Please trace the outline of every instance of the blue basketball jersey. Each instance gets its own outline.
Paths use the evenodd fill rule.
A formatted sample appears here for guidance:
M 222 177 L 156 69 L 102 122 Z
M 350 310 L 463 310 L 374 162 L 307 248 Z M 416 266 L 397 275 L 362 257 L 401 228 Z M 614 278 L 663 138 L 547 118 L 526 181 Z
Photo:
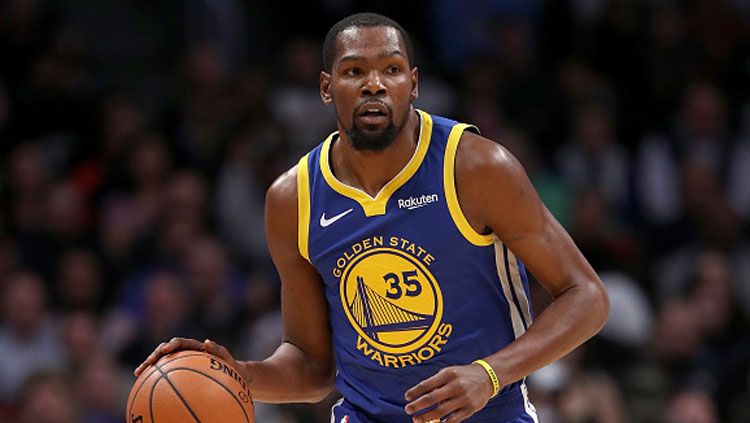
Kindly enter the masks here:
M 299 251 L 321 274 L 330 311 L 330 322 L 337 367 L 336 387 L 345 397 L 347 405 L 361 415 L 364 422 L 412 422 L 404 410 L 404 392 L 446 366 L 467 364 L 496 352 L 521 335 L 532 321 L 525 267 L 495 236 L 476 233 L 463 215 L 457 199 L 454 172 L 456 150 L 463 130 L 476 128 L 417 110 L 421 124 L 417 147 L 408 164 L 373 197 L 336 179 L 330 165 L 330 146 L 339 139 L 336 132 L 301 159 L 298 165 Z M 508 385 L 480 412 L 467 421 L 474 422 L 509 421 L 532 409 L 522 382 Z

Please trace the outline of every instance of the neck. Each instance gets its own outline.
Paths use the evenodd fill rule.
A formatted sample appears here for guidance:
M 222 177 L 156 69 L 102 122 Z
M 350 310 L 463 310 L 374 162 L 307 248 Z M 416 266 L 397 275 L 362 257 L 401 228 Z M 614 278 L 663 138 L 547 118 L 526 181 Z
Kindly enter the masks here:
M 408 115 L 407 121 L 390 146 L 381 151 L 357 150 L 353 148 L 343 128 L 339 128 L 340 140 L 331 147 L 331 170 L 339 181 L 362 190 L 373 197 L 392 179 L 404 168 L 413 155 L 418 142 L 420 126 L 420 117 L 415 111 Z

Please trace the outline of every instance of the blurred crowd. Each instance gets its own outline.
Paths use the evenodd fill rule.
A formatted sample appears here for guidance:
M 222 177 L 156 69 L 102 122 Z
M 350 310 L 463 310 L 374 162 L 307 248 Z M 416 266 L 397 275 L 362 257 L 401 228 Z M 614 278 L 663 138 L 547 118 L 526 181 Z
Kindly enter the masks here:
M 484 135 L 504 145 L 520 159 L 547 206 L 569 232 L 608 286 L 613 311 L 602 333 L 565 358 L 527 378 L 532 398 L 544 423 L 592 422 L 699 423 L 750 421 L 750 47 L 750 2 L 746 0 L 454 0 L 374 1 L 328 0 L 296 2 L 294 12 L 271 1 L 209 0 L 5 0 L 0 5 L 0 422 L 121 423 L 134 368 L 159 342 L 177 336 L 215 339 L 243 359 L 261 359 L 280 344 L 279 281 L 266 250 L 263 226 L 264 192 L 272 181 L 336 127 L 333 111 L 321 103 L 318 90 L 322 39 L 332 23 L 354 11 L 379 11 L 399 21 L 412 36 L 420 74 L 419 108 L 478 125 Z M 258 423 L 327 422 L 334 394 L 320 405 L 255 406 Z M 552 300 L 536 283 L 532 294 L 537 314 Z

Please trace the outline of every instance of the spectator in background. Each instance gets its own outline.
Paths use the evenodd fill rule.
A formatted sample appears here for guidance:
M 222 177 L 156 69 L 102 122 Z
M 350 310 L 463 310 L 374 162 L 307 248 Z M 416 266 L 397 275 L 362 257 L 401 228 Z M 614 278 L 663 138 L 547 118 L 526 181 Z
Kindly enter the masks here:
M 136 137 L 128 150 L 127 176 L 121 185 L 110 190 L 101 201 L 100 241 L 110 269 L 117 277 L 121 277 L 136 265 L 139 258 L 133 251 L 157 228 L 157 222 L 165 206 L 164 193 L 172 168 L 172 156 L 164 138 L 157 132 L 144 132 Z
M 181 21 L 184 17 L 183 2 L 157 2 L 153 3 L 123 2 L 112 0 L 82 0 L 60 6 L 64 11 L 62 20 L 65 25 L 73 28 L 83 44 L 83 60 L 94 75 L 95 89 L 110 92 L 119 89 L 132 94 L 148 115 L 152 114 L 164 104 L 167 96 L 172 94 L 171 72 L 179 56 L 180 49 L 184 46 L 185 31 Z
M 442 115 L 453 115 L 457 112 L 458 94 L 455 88 L 444 79 L 436 75 L 424 72 L 420 74 L 420 83 L 423 88 L 423 95 L 415 101 L 415 107 L 425 110 L 432 110 Z
M 690 282 L 681 298 L 671 300 L 664 308 L 658 320 L 654 341 L 654 349 L 664 366 L 670 386 L 682 389 L 702 389 L 723 410 L 722 420 L 729 419 L 728 410 L 740 400 L 747 389 L 744 376 L 750 367 L 750 349 L 747 320 L 737 306 L 732 279 L 735 275 L 730 272 L 727 256 L 715 249 L 702 252 L 693 269 Z
M 532 0 L 522 2 L 499 0 L 476 3 L 468 3 L 455 0 L 442 0 L 433 2 L 428 6 L 431 20 L 434 24 L 429 28 L 433 31 L 429 34 L 436 43 L 432 47 L 438 59 L 451 70 L 455 70 L 474 57 L 491 56 L 496 57 L 513 52 L 498 50 L 504 43 L 499 39 L 504 32 L 500 29 L 515 25 L 532 27 L 539 14 L 543 1 Z
M 217 176 L 215 199 L 215 206 L 218 229 L 223 239 L 225 239 L 235 256 L 246 262 L 257 263 L 267 260 L 268 252 L 264 237 L 256 236 L 264 232 L 263 211 L 263 196 L 266 188 L 262 172 L 263 162 L 261 148 L 263 141 L 260 134 L 253 134 L 252 129 L 260 131 L 273 141 L 278 139 L 280 134 L 272 127 L 257 127 L 235 133 L 230 142 L 228 150 Z
M 83 141 L 83 137 L 87 136 L 90 129 L 88 117 L 95 112 L 95 103 L 94 78 L 84 59 L 84 45 L 79 34 L 70 27 L 61 22 L 59 26 L 53 27 L 45 46 L 24 75 L 24 82 L 16 86 L 18 97 L 16 123 L 18 129 L 44 142 L 48 153 L 56 162 L 65 163 L 82 148 L 88 147 Z M 45 115 L 44 119 L 38 118 Z
M 18 243 L 23 259 L 29 268 L 40 273 L 44 278 L 50 280 L 54 279 L 58 261 L 68 248 L 93 248 L 94 244 L 89 207 L 86 200 L 76 188 L 66 180 L 56 179 L 37 194 L 26 193 L 19 202 L 17 210 L 19 219 L 23 220 L 25 224 L 16 226 Z
M 128 386 L 122 383 L 123 377 L 122 370 L 111 355 L 90 353 L 75 382 L 73 387 L 80 410 L 80 423 L 120 423 L 122 419 L 123 405 L 127 400 Z
M 61 322 L 60 335 L 66 362 L 66 368 L 72 371 L 73 373 L 78 374 L 85 365 L 90 356 L 99 354 L 102 350 L 105 341 L 100 330 L 100 321 L 92 311 L 79 309 L 67 312 L 61 316 Z
M 747 123 L 748 127 L 742 129 L 741 135 L 731 154 L 732 158 L 728 172 L 729 177 L 728 198 L 731 205 L 734 210 L 744 222 L 750 222 L 750 189 L 747 188 L 750 186 L 750 119 Z
M 156 222 L 156 230 L 148 234 L 133 268 L 138 269 L 150 266 L 159 265 L 178 266 L 191 242 L 206 233 L 210 210 L 208 193 L 209 185 L 204 175 L 197 170 L 180 170 L 171 174 L 162 193 L 162 200 L 165 205 Z
M 72 386 L 65 374 L 54 372 L 38 372 L 30 376 L 25 383 L 19 401 L 19 412 L 17 418 L 18 423 L 79 423 L 78 405 L 72 392 Z
M 305 153 L 311 146 L 315 142 L 326 137 L 335 121 L 334 113 L 321 102 L 318 87 L 319 71 L 322 67 L 319 43 L 308 38 L 298 38 L 288 43 L 281 58 L 281 74 L 282 80 L 278 82 L 271 96 L 271 110 L 275 119 L 279 122 L 283 122 L 287 132 L 286 137 L 290 142 L 291 150 L 289 154 L 293 157 L 298 157 Z
M 672 373 L 676 376 L 683 378 L 684 373 L 701 347 L 702 337 L 698 320 L 699 316 L 692 310 L 689 302 L 682 300 L 674 300 L 661 307 L 658 315 L 652 340 L 651 350 L 662 364 L 667 373 Z
M 254 13 L 262 13 L 259 7 L 248 7 L 247 3 L 239 0 L 218 1 L 206 0 L 189 0 L 184 2 L 185 13 L 183 13 L 186 43 L 189 49 L 208 44 L 213 45 L 221 60 L 232 71 L 239 70 L 246 62 L 249 55 L 248 46 L 254 42 L 256 28 L 248 26 L 248 9 L 252 9 Z M 253 31 L 253 37 L 249 37 L 250 27 Z
M 668 115 L 679 105 L 683 91 L 698 61 L 697 52 L 690 44 L 687 18 L 684 11 L 674 2 L 654 2 L 653 7 L 647 17 L 649 23 L 646 28 L 647 43 L 645 47 L 645 71 L 647 88 L 643 90 L 652 100 L 641 104 L 644 109 L 644 117 L 649 128 L 657 127 L 663 124 L 663 118 Z
M 717 423 L 721 421 L 718 413 L 716 405 L 709 396 L 699 391 L 681 391 L 674 395 L 665 409 L 662 419 L 663 423 Z
M 553 166 L 561 144 L 565 140 L 566 136 L 570 137 L 575 134 L 575 113 L 593 107 L 601 107 L 611 111 L 618 106 L 618 99 L 614 88 L 606 76 L 596 71 L 585 57 L 572 56 L 564 59 L 560 64 L 555 67 L 555 83 L 550 90 L 546 106 L 552 110 L 549 120 L 550 133 L 536 140 L 539 145 L 544 156 L 549 155 L 550 159 L 546 165 Z M 616 128 L 614 118 L 612 124 L 614 130 L 622 128 L 618 113 Z M 619 136 L 619 132 L 615 132 L 614 136 Z
M 498 93 L 501 88 L 501 82 L 498 73 L 498 67 L 496 63 L 478 60 L 466 66 L 463 73 L 461 94 L 462 108 L 466 120 L 482 128 L 483 134 L 488 138 L 500 140 L 509 126 L 508 118 L 498 97 Z
M 746 381 L 744 375 L 750 368 L 750 329 L 747 318 L 739 307 L 734 281 L 736 277 L 730 269 L 728 257 L 720 252 L 710 250 L 703 253 L 699 259 L 688 292 L 688 298 L 695 313 L 699 315 L 699 327 L 704 341 L 701 350 L 696 358 L 697 375 L 699 386 L 709 394 L 720 408 L 722 420 L 728 420 L 733 404 L 740 402 L 747 391 Z
M 83 310 L 95 312 L 101 312 L 109 303 L 109 293 L 104 291 L 108 288 L 103 284 L 100 264 L 99 260 L 93 252 L 89 250 L 71 248 L 65 251 L 58 264 L 55 287 L 55 302 L 61 310 Z
M 211 44 L 203 44 L 188 52 L 184 60 L 183 69 L 184 75 L 180 92 L 177 119 L 174 137 L 179 147 L 178 157 L 185 165 L 213 174 L 221 161 L 231 129 L 236 123 L 240 111 L 233 108 L 229 69 L 217 47 Z
M 200 300 L 193 303 L 190 312 L 190 324 L 197 332 L 209 334 L 227 340 L 231 345 L 238 332 L 238 320 L 242 313 L 244 285 L 247 279 L 234 267 L 224 246 L 216 239 L 209 237 L 202 237 L 193 241 L 187 248 L 182 263 L 182 268 L 185 275 L 184 282 L 188 287 L 192 297 Z
M 537 147 L 528 136 L 520 131 L 511 129 L 505 131 L 502 137 L 504 147 L 508 149 L 521 163 L 526 170 L 533 184 L 544 204 L 564 227 L 570 228 L 572 210 L 571 189 L 565 180 L 549 167 L 544 164 Z
M 43 0 L 28 1 L 20 0 L 10 0 L 0 5 L 0 51 L 3 51 L 3 60 L 0 66 L 0 78 L 7 82 L 9 91 L 17 91 L 29 74 L 29 70 L 44 50 L 48 48 L 53 35 L 59 29 L 61 8 L 49 1 Z
M 17 246 L 12 237 L 5 235 L 0 237 L 0 291 L 3 291 L 7 281 L 13 272 L 18 270 L 20 262 L 19 252 Z M 0 228 L 0 233 L 3 231 Z M 0 212 L 0 218 L 2 215 Z
M 638 259 L 640 252 L 634 235 L 616 217 L 600 190 L 590 189 L 580 192 L 574 199 L 570 230 L 572 236 L 579 245 L 582 252 L 587 255 L 592 264 L 596 269 L 609 270 L 633 270 L 640 264 Z
M 98 105 L 99 109 L 87 116 L 88 120 L 92 118 L 96 124 L 89 128 L 90 133 L 87 138 L 92 144 L 84 147 L 72 159 L 68 170 L 70 180 L 89 201 L 97 203 L 101 200 L 100 196 L 108 190 L 121 188 L 128 174 L 126 166 L 128 162 L 127 157 L 128 147 L 139 134 L 145 132 L 149 119 L 144 109 L 131 96 L 121 92 L 112 92 L 104 93 Z
M 692 279 L 701 265 L 705 253 L 713 251 L 724 257 L 731 279 L 732 288 L 738 305 L 746 317 L 750 316 L 750 244 L 746 237 L 742 237 L 742 223 L 723 198 L 707 201 L 694 210 L 693 230 L 697 232 L 699 237 L 695 242 L 684 243 L 673 251 L 658 258 L 654 263 L 653 275 L 654 279 L 653 292 L 657 301 L 663 302 L 686 293 Z M 697 172 L 696 181 L 691 190 L 691 196 L 699 198 L 711 198 L 709 188 L 700 189 L 703 183 L 710 178 Z
M 74 401 L 79 411 L 79 423 L 113 423 L 122 421 L 123 404 L 126 400 L 132 381 L 123 374 L 123 369 L 112 352 L 115 342 L 113 330 L 111 316 L 106 316 L 101 320 L 91 311 L 78 310 L 69 312 L 62 316 L 62 335 L 67 372 L 76 376 L 69 388 L 74 394 Z
M 140 104 L 130 96 L 124 93 L 112 92 L 103 98 L 99 118 L 100 126 L 95 149 L 86 156 L 86 160 L 73 170 L 74 174 L 78 175 L 83 185 L 89 188 L 87 192 L 94 194 L 101 190 L 114 188 L 106 184 L 119 184 L 128 173 L 126 165 L 129 161 L 127 159 L 128 147 L 137 136 L 145 132 L 149 124 L 149 118 Z
M 588 368 L 584 363 L 587 347 L 579 347 L 564 358 L 538 371 L 530 377 L 529 384 L 532 394 L 539 398 L 536 405 L 540 413 L 540 421 L 547 423 L 581 423 L 586 422 L 609 423 L 623 423 L 629 420 L 622 391 L 617 381 L 605 372 Z
M 232 131 L 229 146 L 225 152 L 224 165 L 230 162 L 253 159 L 252 167 L 256 168 L 256 174 L 262 187 L 270 186 L 277 175 L 285 170 L 297 158 L 289 153 L 291 147 L 289 142 L 286 125 L 274 117 L 270 97 L 272 88 L 270 70 L 259 66 L 255 66 L 248 69 L 237 78 L 235 88 L 234 106 L 239 114 L 237 127 Z M 233 155 L 238 144 L 250 143 L 251 149 L 237 156 Z M 243 154 L 249 152 L 249 157 Z
M 608 270 L 631 269 L 639 265 L 637 242 L 630 229 L 629 203 L 630 195 L 630 158 L 628 153 L 617 139 L 613 111 L 602 101 L 588 100 L 576 107 L 572 117 L 571 139 L 558 149 L 556 157 L 561 176 L 569 188 L 575 204 L 571 226 L 575 238 L 597 269 Z
M 58 182 L 51 186 L 46 199 L 46 207 L 44 219 L 45 223 L 46 241 L 51 245 L 53 258 L 58 258 L 66 249 L 76 247 L 93 247 L 93 240 L 91 236 L 91 228 L 92 217 L 86 199 L 78 189 L 66 179 Z
M 616 131 L 613 112 L 600 103 L 589 103 L 578 108 L 573 116 L 571 139 L 560 147 L 557 156 L 557 164 L 562 176 L 575 195 L 590 190 L 599 192 L 607 207 L 620 222 L 624 224 L 629 198 L 630 160 L 627 152 L 616 138 Z
M 33 273 L 17 273 L 9 277 L 2 295 L 2 321 L 0 325 L 0 364 L 0 402 L 12 402 L 20 395 L 25 379 L 37 371 L 48 369 L 62 369 L 64 365 L 60 338 L 47 304 L 48 300 L 44 283 L 38 275 Z
M 687 88 L 674 127 L 664 134 L 651 134 L 643 140 L 638 152 L 635 171 L 635 189 L 640 213 L 645 223 L 655 229 L 660 229 L 651 240 L 656 241 L 665 228 L 675 228 L 685 216 L 687 212 L 686 195 L 707 195 L 703 190 L 695 190 L 692 185 L 681 186 L 681 172 L 690 172 L 690 166 L 700 166 L 710 172 L 716 183 L 715 189 L 716 194 L 726 198 L 727 188 L 733 183 L 727 179 L 733 158 L 732 149 L 735 139 L 729 128 L 727 112 L 725 100 L 716 86 L 709 83 L 692 83 Z M 672 244 L 662 245 L 662 248 L 673 248 L 675 242 L 687 241 L 682 238 L 671 238 Z
M 14 230 L 17 239 L 23 239 L 29 234 L 40 231 L 43 225 L 45 210 L 45 197 L 53 175 L 50 174 L 51 166 L 40 145 L 29 142 L 24 142 L 17 146 L 10 154 L 7 164 L 7 186 L 6 201 L 8 223 Z M 33 259 L 32 255 L 22 247 L 25 261 Z
M 609 363 L 608 371 L 617 376 L 632 370 L 631 365 L 638 360 L 638 356 L 642 354 L 652 336 L 654 321 L 654 311 L 646 290 L 624 272 L 602 272 L 601 277 L 607 288 L 610 296 L 611 309 L 610 316 L 601 332 L 599 347 L 600 360 Z
M 133 366 L 138 364 L 142 358 L 143 354 L 148 352 L 165 337 L 186 333 L 201 336 L 189 324 L 189 313 L 193 297 L 189 289 L 176 273 L 162 270 L 158 270 L 145 276 L 142 291 L 131 292 L 130 304 L 122 304 L 129 316 L 132 325 L 129 339 L 125 339 L 119 353 L 119 362 L 125 366 Z

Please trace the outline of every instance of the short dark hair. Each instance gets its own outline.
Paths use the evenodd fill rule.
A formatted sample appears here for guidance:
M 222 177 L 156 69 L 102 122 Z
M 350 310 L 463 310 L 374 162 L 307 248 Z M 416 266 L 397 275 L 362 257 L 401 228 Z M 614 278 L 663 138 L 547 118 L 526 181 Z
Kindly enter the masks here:
M 358 13 L 347 17 L 334 24 L 328 32 L 325 38 L 323 46 L 323 62 L 325 71 L 330 72 L 332 68 L 336 47 L 336 39 L 341 32 L 352 27 L 375 27 L 382 26 L 396 29 L 399 33 L 404 43 L 408 60 L 411 67 L 415 66 L 414 65 L 411 42 L 405 30 L 395 21 L 383 15 L 372 13 Z

